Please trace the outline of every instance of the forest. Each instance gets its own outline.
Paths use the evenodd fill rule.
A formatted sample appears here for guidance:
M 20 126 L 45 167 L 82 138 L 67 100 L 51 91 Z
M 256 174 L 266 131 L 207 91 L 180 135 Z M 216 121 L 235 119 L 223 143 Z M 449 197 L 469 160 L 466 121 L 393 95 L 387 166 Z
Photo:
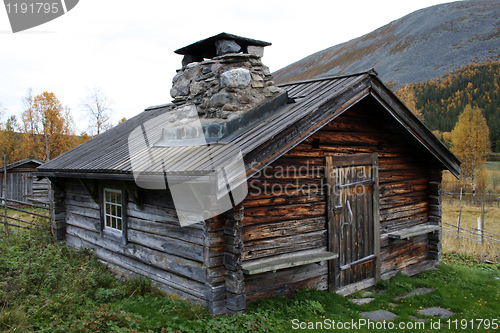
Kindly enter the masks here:
M 480 64 L 474 63 L 446 73 L 442 78 L 416 83 L 399 88 L 395 93 L 415 112 L 421 113 L 425 124 L 447 144 L 446 133 L 453 130 L 458 120 L 459 115 L 464 111 L 466 104 L 483 110 L 483 116 L 486 118 L 490 133 L 491 151 L 500 153 L 500 61 L 491 61 Z M 412 95 L 410 99 L 402 94 Z
M 7 110 L 0 101 L 0 166 L 3 166 L 5 157 L 5 165 L 27 158 L 35 158 L 45 162 L 50 160 L 81 144 L 112 127 L 111 116 L 113 112 L 110 106 L 110 102 L 105 94 L 95 85 L 92 89 L 88 89 L 87 94 L 81 101 L 79 107 L 80 111 L 89 122 L 86 131 L 78 131 L 69 106 L 64 106 L 53 92 L 45 92 L 35 95 L 30 87 L 27 92 L 21 99 L 22 116 L 18 118 L 14 115 L 7 115 Z M 124 122 L 127 118 L 122 118 L 118 123 Z

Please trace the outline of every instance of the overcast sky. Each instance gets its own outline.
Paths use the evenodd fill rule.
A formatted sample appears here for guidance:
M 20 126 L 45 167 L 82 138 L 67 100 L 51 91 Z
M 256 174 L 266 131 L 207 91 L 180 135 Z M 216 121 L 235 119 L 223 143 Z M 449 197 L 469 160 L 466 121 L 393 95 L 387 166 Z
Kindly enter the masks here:
M 169 93 L 172 78 L 181 64 L 182 56 L 174 54 L 174 50 L 219 33 L 225 32 L 270 42 L 274 45 L 265 48 L 263 61 L 273 72 L 318 51 L 363 35 L 416 10 L 449 1 L 429 0 L 325 1 L 317 0 L 299 1 L 287 0 L 215 1 L 197 1 L 148 0 L 142 1 L 116 0 L 80 0 L 79 4 L 67 14 L 47 23 L 23 32 L 12 34 L 5 7 L 0 8 L 0 101 L 7 109 L 7 115 L 21 113 L 21 100 L 30 86 L 36 95 L 44 91 L 53 92 L 63 104 L 70 108 L 80 131 L 87 127 L 79 103 L 91 86 L 100 87 L 113 102 L 114 115 L 113 122 L 123 117 L 130 118 L 149 106 L 171 102 Z

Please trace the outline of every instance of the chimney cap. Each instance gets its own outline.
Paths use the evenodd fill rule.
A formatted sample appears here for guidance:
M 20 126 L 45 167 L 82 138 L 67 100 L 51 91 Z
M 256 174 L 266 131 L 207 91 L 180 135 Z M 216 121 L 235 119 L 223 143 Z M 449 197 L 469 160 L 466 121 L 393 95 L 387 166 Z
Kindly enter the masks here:
M 197 57 L 206 58 L 212 58 L 216 56 L 216 51 L 215 42 L 218 40 L 233 40 L 242 48 L 243 52 L 246 52 L 248 46 L 261 46 L 263 47 L 272 45 L 271 43 L 263 41 L 247 38 L 226 33 L 221 33 L 219 34 L 199 41 L 174 51 L 176 54 L 187 55 L 192 55 Z

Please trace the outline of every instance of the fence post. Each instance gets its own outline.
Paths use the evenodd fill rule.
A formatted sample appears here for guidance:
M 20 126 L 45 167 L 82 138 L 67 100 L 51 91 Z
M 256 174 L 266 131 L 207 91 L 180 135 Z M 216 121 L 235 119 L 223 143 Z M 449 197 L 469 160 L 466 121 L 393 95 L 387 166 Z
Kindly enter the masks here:
M 6 160 L 6 156 L 4 153 L 4 171 L 3 188 L 2 193 L 4 200 L 3 199 L 4 207 L 4 226 L 6 235 L 8 235 L 9 234 L 7 216 L 7 200 L 6 202 L 7 197 L 6 192 L 7 187 L 6 185 L 7 177 Z
M 482 192 L 482 196 L 481 213 L 481 244 L 483 244 L 484 240 L 484 231 L 483 233 L 484 227 L 484 223 L 485 205 L 485 181 L 483 180 Z

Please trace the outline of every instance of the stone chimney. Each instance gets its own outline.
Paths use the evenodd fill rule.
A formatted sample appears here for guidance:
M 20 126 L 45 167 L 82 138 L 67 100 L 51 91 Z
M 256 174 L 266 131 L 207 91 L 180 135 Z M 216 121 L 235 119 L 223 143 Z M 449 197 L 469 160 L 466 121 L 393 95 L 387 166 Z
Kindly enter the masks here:
M 183 55 L 182 66 L 173 79 L 173 85 L 170 91 L 175 106 L 174 110 L 183 110 L 183 117 L 198 117 L 203 124 L 226 122 L 239 117 L 251 110 L 279 96 L 284 94 L 284 90 L 274 85 L 273 78 L 268 67 L 261 62 L 264 52 L 264 47 L 272 44 L 266 42 L 237 36 L 226 33 L 222 33 L 176 50 L 175 53 Z

